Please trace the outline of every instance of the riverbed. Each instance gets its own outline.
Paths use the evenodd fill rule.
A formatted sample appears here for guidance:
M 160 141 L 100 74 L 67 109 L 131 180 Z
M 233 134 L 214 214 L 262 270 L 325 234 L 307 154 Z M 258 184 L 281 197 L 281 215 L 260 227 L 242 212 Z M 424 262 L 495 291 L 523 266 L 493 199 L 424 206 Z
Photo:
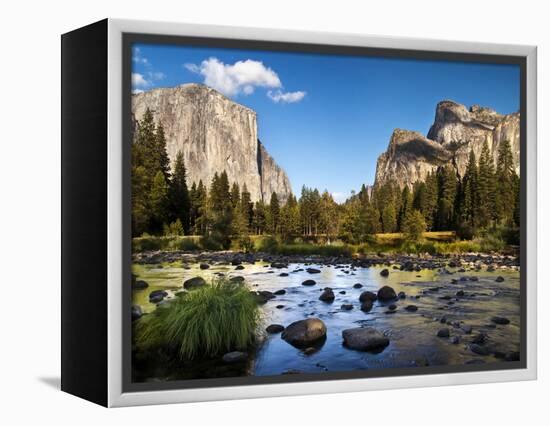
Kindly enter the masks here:
M 516 361 L 520 346 L 520 289 L 519 270 L 512 268 L 499 269 L 452 267 L 408 271 L 385 265 L 366 267 L 355 267 L 349 264 L 316 264 L 290 263 L 281 269 L 264 262 L 257 262 L 236 267 L 229 264 L 211 264 L 208 269 L 200 269 L 199 264 L 173 262 L 156 264 L 133 264 L 133 272 L 139 280 L 145 280 L 149 285 L 147 289 L 133 291 L 133 303 L 140 306 L 145 313 L 152 312 L 157 306 L 149 302 L 149 294 L 155 290 L 167 290 L 169 299 L 182 289 L 183 280 L 198 276 L 208 280 L 221 275 L 228 277 L 242 276 L 252 291 L 271 291 L 286 290 L 285 294 L 277 296 L 261 306 L 264 328 L 271 324 L 287 326 L 292 322 L 308 318 L 319 318 L 326 324 L 327 338 L 321 346 L 306 351 L 294 347 L 281 338 L 281 333 L 262 335 L 263 341 L 252 358 L 247 374 L 266 376 L 294 373 L 312 373 L 330 371 L 346 371 L 403 367 L 455 365 L 502 362 L 504 358 Z M 377 353 L 352 350 L 343 345 L 342 330 L 363 326 L 373 327 L 389 338 L 389 345 Z M 383 286 L 391 286 L 402 297 L 390 303 L 374 302 L 371 312 L 362 312 L 358 296 L 366 290 L 376 292 Z M 330 304 L 318 299 L 325 287 L 331 287 L 336 299 Z M 438 337 L 438 331 L 448 329 L 450 337 Z M 301 285 L 307 279 L 312 279 L 317 283 L 312 286 Z M 321 272 L 313 274 L 307 272 L 307 268 L 315 268 Z M 341 305 L 353 305 L 351 310 L 343 310 Z M 387 277 L 381 275 L 383 268 L 390 272 Z M 495 322 L 495 317 L 507 320 Z

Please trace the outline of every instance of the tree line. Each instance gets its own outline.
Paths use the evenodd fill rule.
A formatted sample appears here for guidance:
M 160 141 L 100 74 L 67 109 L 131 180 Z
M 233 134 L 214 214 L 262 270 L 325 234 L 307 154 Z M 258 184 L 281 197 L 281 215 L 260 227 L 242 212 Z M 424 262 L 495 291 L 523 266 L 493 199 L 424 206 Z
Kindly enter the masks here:
M 291 242 L 295 237 L 332 240 L 339 239 L 353 243 L 366 242 L 373 234 L 401 232 L 417 239 L 423 231 L 455 231 L 464 238 L 471 238 L 483 229 L 499 224 L 515 227 L 519 226 L 519 178 L 515 171 L 510 145 L 507 141 L 500 145 L 496 167 L 487 144 L 483 146 L 479 161 L 471 151 L 465 175 L 461 178 L 452 165 L 442 166 L 428 175 L 426 180 L 401 188 L 394 180 L 378 185 L 369 193 L 365 185 L 342 204 L 337 204 L 329 192 L 303 186 L 299 199 L 291 193 L 285 201 L 273 192 L 268 202 L 260 201 L 253 202 L 246 186 L 230 181 L 225 170 L 215 174 L 211 181 L 188 184 L 183 154 L 178 152 L 171 170 L 166 149 L 166 140 L 162 125 L 156 125 L 151 112 L 147 110 L 142 120 L 137 123 L 132 150 L 132 231 L 134 236 L 146 234 L 163 235 L 200 235 L 211 248 L 228 248 L 234 239 L 246 250 L 251 244 L 250 235 L 269 234 Z

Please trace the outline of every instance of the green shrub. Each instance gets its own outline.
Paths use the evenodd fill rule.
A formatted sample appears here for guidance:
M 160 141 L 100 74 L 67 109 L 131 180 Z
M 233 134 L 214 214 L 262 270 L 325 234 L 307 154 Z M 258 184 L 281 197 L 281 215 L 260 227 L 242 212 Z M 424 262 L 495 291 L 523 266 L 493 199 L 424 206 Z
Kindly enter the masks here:
M 504 249 L 506 245 L 504 241 L 498 236 L 493 234 L 487 234 L 481 241 L 481 251 L 486 252 L 496 251 L 500 251 Z
M 136 344 L 143 349 L 151 349 L 159 346 L 175 350 L 181 359 L 192 359 L 198 357 L 213 357 L 232 350 L 243 350 L 253 343 L 261 321 L 258 304 L 246 285 L 225 280 L 216 280 L 208 285 L 198 288 L 171 302 L 169 306 L 156 309 L 153 314 L 145 317 L 136 324 Z
M 453 242 L 438 242 L 434 243 L 435 254 L 457 254 L 473 252 L 481 252 L 481 246 L 479 242 L 475 241 L 457 241 Z
M 199 249 L 197 242 L 198 241 L 197 237 L 175 236 L 169 237 L 150 236 L 144 237 L 133 238 L 132 243 L 132 249 L 134 253 L 146 251 L 154 251 L 158 250 L 171 251 L 177 250 L 190 251 Z
M 310 255 L 333 256 L 350 256 L 352 252 L 351 248 L 347 245 L 330 245 L 308 244 L 280 244 L 277 248 L 276 253 L 284 255 Z
M 169 225 L 165 224 L 164 224 L 163 228 L 163 232 L 165 236 L 182 236 L 184 235 L 184 231 L 183 226 L 179 218 L 174 222 L 170 223 Z
M 420 211 L 415 209 L 407 214 L 404 219 L 403 228 L 403 232 L 405 233 L 407 240 L 412 241 L 419 241 L 422 235 L 422 233 L 426 231 L 426 223 L 423 215 Z
M 256 242 L 255 247 L 257 251 L 261 252 L 272 253 L 276 253 L 278 248 L 279 243 L 278 242 L 276 238 L 272 236 L 268 236 L 257 239 Z

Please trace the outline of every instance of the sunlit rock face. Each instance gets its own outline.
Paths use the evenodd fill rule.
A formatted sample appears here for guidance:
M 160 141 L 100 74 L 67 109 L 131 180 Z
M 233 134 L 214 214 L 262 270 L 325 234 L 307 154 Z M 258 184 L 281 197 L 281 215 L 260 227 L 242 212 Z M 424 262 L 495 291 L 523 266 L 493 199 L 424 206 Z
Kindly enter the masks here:
M 464 176 L 470 151 L 473 150 L 478 160 L 486 140 L 496 165 L 500 145 L 505 141 L 509 141 L 518 173 L 519 173 L 520 129 L 520 113 L 502 115 L 491 109 L 475 105 L 468 109 L 463 105 L 450 101 L 441 101 L 436 108 L 435 120 L 426 137 L 417 132 L 396 129 L 392 135 L 387 151 L 378 157 L 375 184 L 381 184 L 393 178 L 401 187 L 410 185 L 419 180 L 424 180 L 429 172 L 436 170 L 439 165 L 450 164 L 455 168 L 459 176 Z
M 132 95 L 132 112 L 134 121 L 141 120 L 148 107 L 153 114 L 155 122 L 162 124 L 166 135 L 168 155 L 173 166 L 178 151 L 182 151 L 187 169 L 187 180 L 189 186 L 202 180 L 205 185 L 209 185 L 215 173 L 227 172 L 230 183 L 237 182 L 241 188 L 245 183 L 253 201 L 269 200 L 272 192 L 276 192 L 282 200 L 286 200 L 291 190 L 289 179 L 284 171 L 278 166 L 258 139 L 256 115 L 254 111 L 227 98 L 215 90 L 201 84 L 186 84 L 172 88 L 160 88 Z

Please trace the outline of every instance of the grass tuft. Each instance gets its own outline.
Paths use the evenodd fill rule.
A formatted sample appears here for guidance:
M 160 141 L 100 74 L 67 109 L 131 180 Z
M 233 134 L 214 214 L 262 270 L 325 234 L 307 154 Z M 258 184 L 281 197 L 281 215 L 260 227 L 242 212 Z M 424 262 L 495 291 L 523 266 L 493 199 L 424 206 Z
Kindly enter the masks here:
M 157 309 L 153 314 L 139 321 L 136 327 L 136 344 L 145 349 L 161 346 L 176 349 L 181 359 L 190 359 L 206 356 L 215 356 L 233 350 L 241 350 L 245 349 L 254 342 L 256 332 L 260 324 L 261 320 L 258 304 L 244 283 L 234 283 L 227 280 L 216 280 L 208 285 L 191 291 L 182 297 L 170 302 L 170 306 Z

